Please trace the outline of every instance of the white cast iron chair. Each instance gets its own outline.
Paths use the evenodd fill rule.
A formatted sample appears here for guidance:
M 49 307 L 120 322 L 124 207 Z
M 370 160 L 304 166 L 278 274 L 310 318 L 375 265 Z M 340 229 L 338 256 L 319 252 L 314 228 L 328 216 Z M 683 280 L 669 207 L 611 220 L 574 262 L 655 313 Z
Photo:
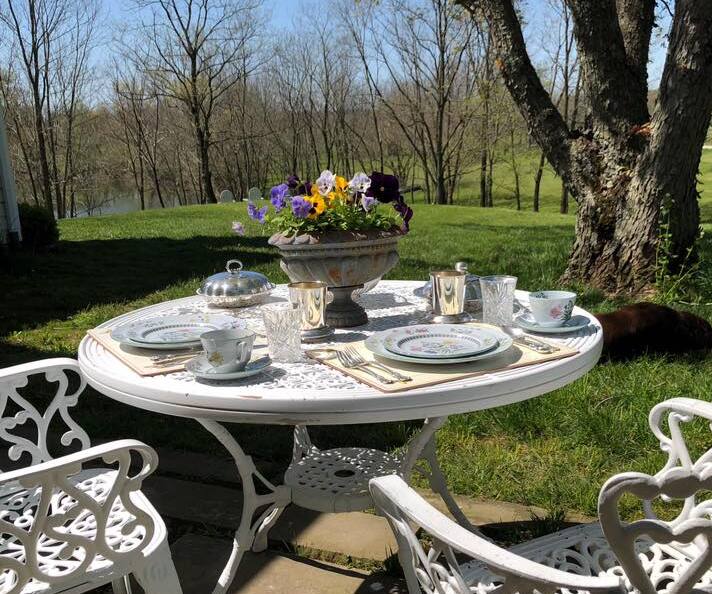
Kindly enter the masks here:
M 424 592 L 428 594 L 543 593 L 626 592 L 680 594 L 712 592 L 712 500 L 697 500 L 696 494 L 709 496 L 712 485 L 712 448 L 693 461 L 683 435 L 683 426 L 698 416 L 712 422 L 712 403 L 677 397 L 652 408 L 649 419 L 650 425 L 668 459 L 663 469 L 654 476 L 631 472 L 616 475 L 604 484 L 599 497 L 599 523 L 577 526 L 506 549 L 460 526 L 433 508 L 396 475 L 373 479 L 370 484 L 371 493 L 379 510 L 388 520 L 397 538 L 400 561 L 404 570 L 410 594 Z M 642 503 L 645 519 L 624 523 L 619 514 L 618 504 L 624 495 L 636 497 Z M 658 498 L 663 505 L 677 503 L 678 515 L 671 521 L 661 520 L 654 512 L 652 502 Z M 416 535 L 419 528 L 428 535 L 429 546 L 424 546 Z M 666 416 L 669 436 L 660 427 Z
M 147 594 L 181 594 L 181 588 L 170 554 L 165 526 L 160 516 L 140 490 L 142 481 L 156 469 L 158 458 L 153 449 L 138 441 L 124 440 L 90 448 L 88 434 L 70 417 L 69 408 L 76 405 L 85 383 L 77 362 L 71 359 L 49 359 L 0 370 L 0 439 L 7 443 L 6 457 L 9 462 L 30 463 L 26 468 L 0 473 L 0 594 L 70 593 L 79 594 L 111 583 L 115 592 L 124 594 L 132 590 L 127 576 L 132 573 Z M 43 411 L 37 406 L 39 398 L 29 397 L 32 376 L 53 388 L 54 396 Z M 62 435 L 57 449 L 70 448 L 79 451 L 55 458 L 48 452 L 54 435 Z

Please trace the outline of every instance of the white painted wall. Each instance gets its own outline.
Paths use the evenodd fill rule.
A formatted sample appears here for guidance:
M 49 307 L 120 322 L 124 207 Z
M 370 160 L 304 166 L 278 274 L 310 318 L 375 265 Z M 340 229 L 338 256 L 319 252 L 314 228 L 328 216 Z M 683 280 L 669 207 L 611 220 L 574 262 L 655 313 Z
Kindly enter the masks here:
M 8 239 L 7 235 L 8 223 L 7 225 L 6 205 L 5 194 L 1 185 L 0 186 L 0 244 L 7 243 Z
M 20 231 L 20 225 L 14 179 L 10 162 L 3 108 L 0 105 L 0 244 L 4 244 L 8 242 L 11 234 L 16 234 L 17 238 L 21 240 Z

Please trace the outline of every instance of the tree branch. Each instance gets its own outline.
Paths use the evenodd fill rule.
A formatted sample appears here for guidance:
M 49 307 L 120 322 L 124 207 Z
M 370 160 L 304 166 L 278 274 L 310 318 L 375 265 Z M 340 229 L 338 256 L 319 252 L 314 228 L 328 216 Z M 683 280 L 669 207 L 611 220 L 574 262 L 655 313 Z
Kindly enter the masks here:
M 543 86 L 539 78 L 527 52 L 520 24 L 511 0 L 459 0 L 459 3 L 469 10 L 474 18 L 476 9 L 481 10 L 488 22 L 498 56 L 497 63 L 506 85 L 529 128 L 530 132 L 540 146 L 556 173 L 565 180 L 569 179 L 571 137 L 566 123 Z
M 655 0 L 616 0 L 616 5 L 619 23 L 622 34 L 627 59 L 631 68 L 638 72 L 640 86 L 647 89 L 647 69 L 650 43 L 654 22 Z
M 651 136 L 648 150 L 638 169 L 639 177 L 653 179 L 653 199 L 662 201 L 670 207 L 670 230 L 676 243 L 679 237 L 684 240 L 684 234 L 678 235 L 678 229 L 690 226 L 690 221 L 698 220 L 697 197 L 674 205 L 669 203 L 671 197 L 679 196 L 681 188 L 695 188 L 694 181 L 697 176 L 702 149 L 712 113 L 712 37 L 709 33 L 712 28 L 712 2 L 700 2 L 696 0 L 677 0 L 668 51 L 660 85 L 660 92 L 651 125 Z
M 595 131 L 612 136 L 624 135 L 635 126 L 644 124 L 649 118 L 647 107 L 647 82 L 629 62 L 614 0 L 567 0 L 572 12 L 578 54 L 581 64 L 585 91 L 590 103 Z

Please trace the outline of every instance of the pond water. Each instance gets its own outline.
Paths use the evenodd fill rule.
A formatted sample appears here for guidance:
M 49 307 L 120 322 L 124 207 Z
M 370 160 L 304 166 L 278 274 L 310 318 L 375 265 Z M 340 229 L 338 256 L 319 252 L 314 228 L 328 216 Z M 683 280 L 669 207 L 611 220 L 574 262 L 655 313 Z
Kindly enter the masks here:
M 138 196 L 132 193 L 112 193 L 112 194 L 101 196 L 95 196 L 90 200 L 83 203 L 78 207 L 77 217 L 81 217 L 128 213 L 140 210 L 140 202 Z M 145 203 L 146 209 L 154 209 L 162 207 L 156 198 L 152 197 L 146 197 Z M 164 198 L 165 206 L 170 207 L 179 206 L 178 200 L 170 198 Z

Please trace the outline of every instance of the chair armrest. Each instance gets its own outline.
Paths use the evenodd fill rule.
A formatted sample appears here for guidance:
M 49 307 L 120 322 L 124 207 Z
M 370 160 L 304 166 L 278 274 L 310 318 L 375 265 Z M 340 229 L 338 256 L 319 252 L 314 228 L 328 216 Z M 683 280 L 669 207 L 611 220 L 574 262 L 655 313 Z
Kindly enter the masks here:
M 96 446 L 35 465 L 13 471 L 0 474 L 0 487 L 16 481 L 25 487 L 35 486 L 42 482 L 41 477 L 60 471 L 64 474 L 70 476 L 79 472 L 85 463 L 100 460 L 108 464 L 120 463 L 119 471 L 125 479 L 141 482 L 148 476 L 156 470 L 158 463 L 158 456 L 153 448 L 137 440 L 119 440 Z M 129 476 L 132 452 L 138 453 L 142 459 L 142 469 L 133 477 Z
M 389 520 L 394 530 L 406 530 L 411 532 L 403 538 L 396 532 L 400 549 L 403 545 L 412 547 L 418 541 L 410 524 L 416 524 L 441 543 L 482 563 L 495 575 L 503 577 L 510 583 L 539 587 L 546 591 L 562 588 L 595 592 L 623 592 L 624 588 L 618 578 L 610 576 L 583 576 L 562 571 L 530 560 L 498 546 L 485 538 L 467 530 L 431 506 L 399 477 L 392 475 L 371 480 L 370 489 L 377 507 Z M 413 555 L 413 559 L 420 557 L 421 563 L 425 555 Z
M 0 553 L 0 571 L 21 590 L 33 580 L 51 585 L 53 591 L 65 591 L 65 587 L 75 585 L 98 558 L 122 570 L 142 562 L 145 549 L 165 533 L 165 525 L 140 490 L 142 482 L 157 466 L 158 456 L 152 448 L 136 440 L 120 440 L 101 445 L 15 471 L 0 475 L 0 486 L 3 502 L 0 526 L 6 545 Z M 100 472 L 77 476 L 88 462 L 102 462 L 111 467 L 112 473 Z M 140 465 L 132 471 L 132 455 L 140 457 Z
M 50 358 L 26 363 L 0 369 L 0 381 L 16 376 L 26 376 L 61 369 L 69 369 L 75 372 L 81 376 L 81 371 L 77 361 L 70 358 Z

